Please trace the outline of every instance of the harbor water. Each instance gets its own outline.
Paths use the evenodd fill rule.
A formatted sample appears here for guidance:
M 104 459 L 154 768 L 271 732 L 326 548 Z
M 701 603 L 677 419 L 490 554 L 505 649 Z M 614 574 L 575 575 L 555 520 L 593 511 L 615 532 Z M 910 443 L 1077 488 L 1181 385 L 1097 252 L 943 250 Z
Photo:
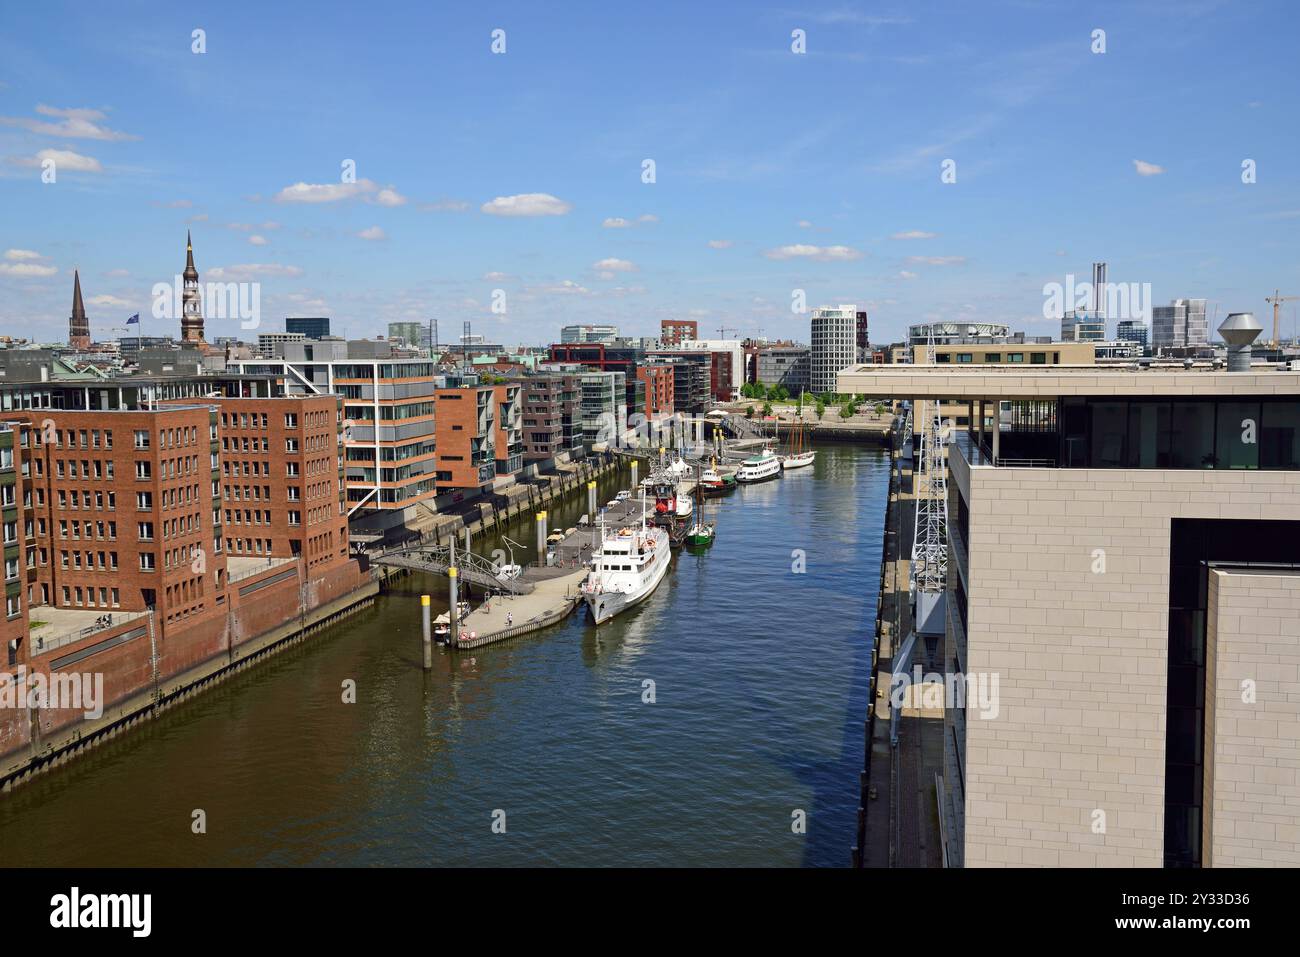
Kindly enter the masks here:
M 421 671 L 420 594 L 434 595 L 434 614 L 446 608 L 446 580 L 415 575 L 400 579 L 373 607 L 0 798 L 0 858 L 8 865 L 110 866 L 387 865 L 847 866 L 854 837 L 888 474 L 888 455 L 877 448 L 828 445 L 819 447 L 816 466 L 706 502 L 718 538 L 702 555 L 681 551 L 660 587 L 646 602 L 596 629 L 584 611 L 543 632 L 472 652 L 437 651 L 433 672 Z M 550 514 L 551 530 L 574 524 L 587 505 L 584 492 Z M 509 535 L 527 548 L 515 561 L 533 561 L 533 520 L 526 516 Z M 628 482 L 625 474 L 601 481 L 602 503 Z M 474 540 L 475 552 L 490 554 L 500 541 Z M 344 702 L 348 682 L 355 682 L 355 703 Z

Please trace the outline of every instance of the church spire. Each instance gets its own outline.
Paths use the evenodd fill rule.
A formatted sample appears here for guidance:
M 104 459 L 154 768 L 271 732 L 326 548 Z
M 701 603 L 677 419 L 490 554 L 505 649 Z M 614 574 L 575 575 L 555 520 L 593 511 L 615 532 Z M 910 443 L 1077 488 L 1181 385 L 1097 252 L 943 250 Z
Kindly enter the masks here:
M 204 319 L 202 313 L 202 298 L 198 280 L 199 275 L 194 263 L 191 237 L 187 230 L 187 259 L 183 277 L 181 336 L 183 342 L 202 342 L 204 338 Z
M 79 270 L 74 270 L 74 285 L 72 311 L 69 321 L 69 345 L 77 349 L 87 349 L 90 344 L 90 332 L 88 319 L 85 312 L 79 277 Z

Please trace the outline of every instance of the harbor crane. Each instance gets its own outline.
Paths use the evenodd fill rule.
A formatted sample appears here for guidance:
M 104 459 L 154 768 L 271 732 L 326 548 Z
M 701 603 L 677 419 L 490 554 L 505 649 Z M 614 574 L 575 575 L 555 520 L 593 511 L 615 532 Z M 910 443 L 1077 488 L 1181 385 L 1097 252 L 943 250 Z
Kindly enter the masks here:
M 1279 307 L 1282 302 L 1300 299 L 1300 296 L 1281 296 L 1276 288 L 1273 297 L 1266 297 L 1265 301 L 1273 305 L 1273 334 L 1271 344 L 1274 348 L 1279 347 L 1281 343 L 1280 330 Z

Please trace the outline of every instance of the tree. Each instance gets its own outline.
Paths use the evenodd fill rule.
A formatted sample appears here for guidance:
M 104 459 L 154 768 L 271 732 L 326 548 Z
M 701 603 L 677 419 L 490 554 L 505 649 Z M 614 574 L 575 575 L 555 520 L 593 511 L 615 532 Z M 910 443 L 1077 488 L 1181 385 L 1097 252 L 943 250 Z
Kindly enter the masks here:
M 817 401 L 815 411 L 819 422 L 823 418 L 826 408 L 824 401 L 820 397 Z
M 752 419 L 754 411 L 754 407 L 751 405 L 746 407 L 745 414 L 747 419 Z
M 845 402 L 840 411 L 841 418 L 847 420 L 857 413 L 856 405 L 850 400 L 850 401 Z
M 772 415 L 772 406 L 770 401 L 765 401 L 762 411 L 763 416 L 767 417 Z

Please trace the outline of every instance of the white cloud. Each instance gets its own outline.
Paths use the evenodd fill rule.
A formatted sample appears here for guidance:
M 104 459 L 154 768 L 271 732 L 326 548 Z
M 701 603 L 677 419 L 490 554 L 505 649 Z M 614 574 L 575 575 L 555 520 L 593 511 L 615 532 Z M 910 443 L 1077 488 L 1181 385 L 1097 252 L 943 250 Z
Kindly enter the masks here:
M 272 263 L 268 264 L 240 264 L 223 267 L 217 267 L 207 270 L 207 278 L 227 280 L 251 280 L 264 278 L 296 277 L 302 275 L 302 270 L 298 267 Z
M 249 244 L 256 246 L 263 246 L 268 245 L 269 241 L 264 237 L 260 235 L 254 234 L 249 237 L 248 240 Z
M 905 270 L 901 270 L 898 275 L 898 278 L 905 280 L 912 280 L 918 278 L 918 274 L 916 273 Z
M 55 118 L 56 123 L 36 119 L 0 116 L 0 125 L 18 127 L 38 134 L 58 137 L 107 141 L 136 140 L 140 137 L 103 127 L 94 121 L 105 119 L 105 114 L 100 110 L 81 108 L 62 109 L 41 104 L 34 109 L 38 114 Z
M 889 237 L 894 240 L 919 240 L 932 239 L 937 237 L 936 233 L 922 231 L 920 230 L 912 230 L 893 234 Z
M 707 245 L 713 249 L 726 249 L 732 247 L 733 243 L 731 240 L 710 240 Z
M 658 216 L 653 214 L 644 214 L 638 218 L 638 222 L 648 224 L 658 223 L 660 220 Z
M 134 304 L 128 300 L 107 294 L 101 294 L 88 299 L 90 305 L 107 307 L 124 308 L 130 307 Z
M 918 264 L 922 264 L 935 266 L 960 265 L 966 263 L 966 257 L 962 256 L 912 256 L 908 258 L 908 262 Z
M 484 274 L 482 278 L 484 281 L 495 282 L 505 281 L 512 278 L 509 274 L 497 271 L 491 271 Z
M 29 250 L 11 248 L 7 250 L 4 255 L 5 259 L 11 261 L 36 261 L 44 258 L 39 253 Z
M 131 275 L 128 269 L 120 268 L 116 268 L 105 272 L 102 276 L 109 278 L 126 278 Z
M 513 217 L 529 217 L 555 215 L 564 215 L 571 211 L 573 205 L 552 195 L 544 193 L 531 193 L 508 196 L 499 196 L 481 206 L 481 212 L 490 215 Z
M 769 250 L 764 253 L 767 258 L 775 260 L 784 260 L 804 258 L 822 262 L 856 260 L 863 254 L 855 249 L 841 245 L 822 247 L 806 244 L 793 244 Z
M 54 266 L 28 262 L 10 263 L 0 263 L 0 275 L 24 278 L 46 277 L 54 275 L 59 271 Z
M 369 241 L 381 241 L 387 239 L 386 233 L 380 226 L 375 225 L 361 231 L 356 234 L 359 238 Z
M 1140 160 L 1134 159 L 1133 164 L 1138 175 L 1146 177 L 1161 174 L 1165 172 L 1165 168 L 1161 166 Z
M 593 264 L 592 268 L 598 271 L 609 272 L 633 272 L 637 271 L 637 267 L 632 262 L 616 258 L 607 258 Z
M 373 202 L 385 206 L 399 206 L 406 203 L 407 199 L 390 186 L 381 189 L 376 183 L 368 179 L 361 179 L 351 183 L 337 183 L 313 184 L 298 182 L 281 190 L 273 197 L 274 201 L 284 203 L 326 203 L 373 196 Z
M 591 290 L 571 280 L 564 280 L 560 284 L 540 287 L 534 291 L 545 294 L 568 295 L 587 295 L 591 294 Z
M 632 223 L 625 219 L 620 217 L 611 217 L 605 219 L 602 223 L 602 228 L 628 228 L 632 226 Z
M 813 223 L 810 221 L 805 219 L 799 221 L 797 225 L 801 228 L 808 229 L 813 227 Z
M 46 160 L 54 160 L 56 172 L 64 171 L 91 172 L 99 173 L 103 171 L 101 164 L 97 159 L 71 151 L 48 149 L 44 149 L 37 153 L 35 157 L 10 158 L 11 165 L 27 167 L 41 167 Z

